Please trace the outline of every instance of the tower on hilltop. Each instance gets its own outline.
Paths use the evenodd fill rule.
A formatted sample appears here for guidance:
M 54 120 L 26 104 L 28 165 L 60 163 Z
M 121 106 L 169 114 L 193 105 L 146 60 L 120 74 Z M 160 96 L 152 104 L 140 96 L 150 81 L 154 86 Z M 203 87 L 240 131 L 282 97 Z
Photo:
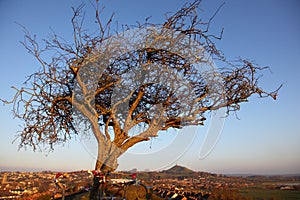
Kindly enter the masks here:
M 2 184 L 5 184 L 7 181 L 7 175 L 8 174 L 4 173 L 2 181 Z

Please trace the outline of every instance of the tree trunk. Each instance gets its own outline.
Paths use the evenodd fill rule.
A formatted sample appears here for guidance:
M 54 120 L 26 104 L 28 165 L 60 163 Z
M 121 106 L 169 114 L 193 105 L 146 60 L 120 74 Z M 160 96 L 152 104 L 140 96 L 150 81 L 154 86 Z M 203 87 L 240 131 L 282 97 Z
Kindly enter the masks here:
M 116 149 L 113 151 L 108 152 L 107 149 L 99 148 L 98 147 L 99 151 L 98 154 L 98 158 L 95 165 L 95 171 L 99 173 L 94 173 L 93 181 L 93 185 L 91 189 L 89 199 L 93 200 L 95 199 L 99 199 L 99 195 L 101 198 L 106 191 L 106 184 L 104 178 L 103 180 L 103 176 L 106 177 L 117 168 L 118 164 L 117 162 L 117 158 L 121 155 L 121 151 L 120 151 Z

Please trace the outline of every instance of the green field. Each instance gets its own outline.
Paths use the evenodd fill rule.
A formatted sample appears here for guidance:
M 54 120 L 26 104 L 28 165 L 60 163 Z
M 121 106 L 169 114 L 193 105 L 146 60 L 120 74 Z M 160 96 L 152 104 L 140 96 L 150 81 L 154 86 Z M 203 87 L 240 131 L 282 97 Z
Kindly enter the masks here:
M 270 200 L 300 200 L 300 191 L 295 191 L 277 190 L 272 190 L 256 187 L 252 187 L 247 188 L 239 189 L 239 193 L 244 197 L 251 199 L 260 200 L 265 200 L 263 199 Z

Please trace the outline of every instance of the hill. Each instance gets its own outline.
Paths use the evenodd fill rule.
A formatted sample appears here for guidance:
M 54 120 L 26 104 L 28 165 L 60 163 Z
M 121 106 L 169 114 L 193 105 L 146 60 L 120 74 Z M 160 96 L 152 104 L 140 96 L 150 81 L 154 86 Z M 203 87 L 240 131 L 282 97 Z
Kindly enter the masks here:
M 177 175 L 183 176 L 192 175 L 198 172 L 195 172 L 192 170 L 182 166 L 176 165 L 167 170 L 162 171 L 161 173 L 169 174 L 170 175 L 174 175 L 179 176 Z

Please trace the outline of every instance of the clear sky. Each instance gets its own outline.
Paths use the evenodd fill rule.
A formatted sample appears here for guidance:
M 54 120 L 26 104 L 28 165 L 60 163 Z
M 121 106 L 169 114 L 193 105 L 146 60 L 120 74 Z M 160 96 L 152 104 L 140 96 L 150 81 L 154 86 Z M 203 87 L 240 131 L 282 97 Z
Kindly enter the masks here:
M 183 165 L 195 170 L 220 173 L 285 174 L 300 173 L 300 108 L 299 104 L 300 94 L 300 12 L 300 2 L 296 0 L 228 0 L 213 22 L 211 29 L 215 34 L 224 27 L 223 39 L 216 44 L 228 57 L 233 59 L 239 56 L 248 58 L 263 66 L 267 65 L 271 67 L 272 72 L 266 71 L 261 83 L 261 87 L 272 90 L 284 82 L 284 87 L 280 90 L 277 102 L 270 99 L 259 99 L 255 96 L 251 98 L 249 103 L 243 104 L 238 114 L 239 120 L 234 116 L 228 117 L 225 121 L 223 131 L 214 149 L 204 158 L 199 157 L 201 145 L 209 128 L 210 121 L 203 127 L 199 128 L 197 137 L 192 137 L 188 134 L 192 130 L 184 129 L 176 141 L 176 133 L 170 131 L 166 138 L 161 134 L 159 138 L 138 146 L 120 159 L 119 170 L 136 168 L 140 170 L 149 169 L 160 169 L 167 168 L 176 163 Z M 9 87 L 14 85 L 20 87 L 26 76 L 38 69 L 37 62 L 26 51 L 19 42 L 23 39 L 23 33 L 21 28 L 17 23 L 24 25 L 32 34 L 36 34 L 41 39 L 45 37 L 53 30 L 59 35 L 70 41 L 72 34 L 70 23 L 72 13 L 71 7 L 80 5 L 81 1 L 73 0 L 54 0 L 50 1 L 30 0 L 24 1 L 18 0 L 0 0 L 0 65 L 1 69 L 0 78 L 0 98 L 9 99 L 13 97 L 14 91 Z M 81 141 L 79 137 L 63 146 L 58 146 L 54 152 L 34 152 L 30 149 L 18 151 L 18 141 L 11 143 L 23 122 L 13 119 L 10 106 L 0 104 L 0 169 L 14 169 L 73 170 L 90 169 L 94 168 L 94 148 L 86 141 Z M 147 0 L 113 0 L 109 1 L 99 1 L 106 7 L 103 16 L 107 17 L 111 12 L 115 12 L 115 17 L 120 23 L 133 24 L 137 21 L 142 21 L 147 17 L 152 15 L 152 23 L 162 23 L 165 18 L 164 13 L 177 11 L 185 1 L 181 0 Z M 201 9 L 205 20 L 224 2 L 219 0 L 210 1 L 204 0 Z M 90 2 L 86 1 L 87 17 L 93 12 Z M 164 146 L 168 151 L 163 151 L 160 145 Z M 179 142 L 186 144 L 181 147 Z M 147 158 L 147 162 L 142 158 Z

